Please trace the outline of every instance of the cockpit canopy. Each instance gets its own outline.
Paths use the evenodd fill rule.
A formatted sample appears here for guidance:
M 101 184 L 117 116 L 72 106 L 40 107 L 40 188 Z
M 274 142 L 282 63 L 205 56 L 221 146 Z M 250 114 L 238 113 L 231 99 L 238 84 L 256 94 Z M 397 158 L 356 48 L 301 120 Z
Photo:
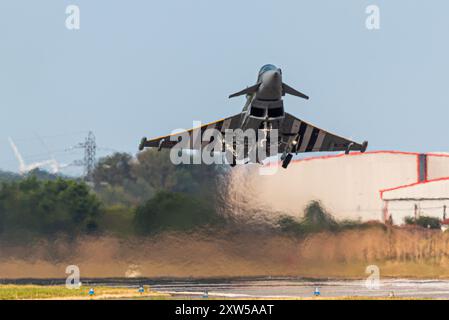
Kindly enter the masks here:
M 259 76 L 260 75 L 266 72 L 267 71 L 273 70 L 277 70 L 278 68 L 275 66 L 271 64 L 267 64 L 263 66 L 262 66 L 259 72 Z

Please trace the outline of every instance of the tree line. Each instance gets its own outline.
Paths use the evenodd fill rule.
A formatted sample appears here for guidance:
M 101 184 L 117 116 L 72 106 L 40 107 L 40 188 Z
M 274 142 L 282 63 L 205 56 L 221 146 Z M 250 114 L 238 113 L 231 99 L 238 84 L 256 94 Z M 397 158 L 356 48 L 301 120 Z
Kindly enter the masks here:
M 0 238 L 4 238 L 27 241 L 34 237 L 56 237 L 61 235 L 74 237 L 85 234 L 100 234 L 107 233 L 127 235 L 147 235 L 169 230 L 188 230 L 194 228 L 223 222 L 215 208 L 215 200 L 218 182 L 226 170 L 224 166 L 206 165 L 173 165 L 169 158 L 169 152 L 149 150 L 138 154 L 135 158 L 126 153 L 116 153 L 98 160 L 92 176 L 93 181 L 89 184 L 79 179 L 56 176 L 37 170 L 21 178 L 16 175 L 6 173 L 0 176 Z

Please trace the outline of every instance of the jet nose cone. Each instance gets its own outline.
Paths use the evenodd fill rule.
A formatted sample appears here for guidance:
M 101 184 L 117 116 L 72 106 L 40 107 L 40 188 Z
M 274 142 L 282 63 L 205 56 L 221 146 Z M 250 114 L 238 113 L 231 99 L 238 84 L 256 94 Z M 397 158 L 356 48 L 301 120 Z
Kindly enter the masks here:
M 259 90 L 258 94 L 258 98 L 262 99 L 273 100 L 280 99 L 282 94 L 282 77 L 281 73 L 277 70 L 271 70 L 264 73 L 262 80 L 262 84 Z
M 273 71 L 268 74 L 267 75 L 266 80 L 267 84 L 276 85 L 277 85 L 281 78 L 281 76 L 280 72 L 276 70 L 277 71 Z

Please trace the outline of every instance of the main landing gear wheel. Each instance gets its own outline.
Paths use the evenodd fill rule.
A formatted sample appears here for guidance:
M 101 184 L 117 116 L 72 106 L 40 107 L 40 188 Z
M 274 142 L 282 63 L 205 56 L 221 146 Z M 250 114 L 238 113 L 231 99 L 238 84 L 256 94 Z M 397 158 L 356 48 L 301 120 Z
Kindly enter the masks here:
M 282 163 L 282 167 L 285 169 L 287 168 L 293 157 L 293 155 L 292 154 L 288 154 L 285 158 Z

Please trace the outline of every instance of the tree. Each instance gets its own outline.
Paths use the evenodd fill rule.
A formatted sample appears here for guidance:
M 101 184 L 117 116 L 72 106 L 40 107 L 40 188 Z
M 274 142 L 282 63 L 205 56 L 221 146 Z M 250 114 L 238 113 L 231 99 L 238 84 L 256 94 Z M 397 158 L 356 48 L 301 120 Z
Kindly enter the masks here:
M 342 225 L 341 225 L 327 212 L 325 210 L 318 201 L 311 201 L 305 209 L 303 219 L 299 219 L 289 216 L 282 216 L 278 219 L 277 223 L 281 231 L 292 234 L 300 235 L 312 232 L 329 231 L 337 231 L 341 229 L 347 228 L 352 226 L 349 221 L 344 221 Z
M 43 181 L 33 177 L 29 177 L 19 182 L 4 183 L 0 190 L 0 231 L 3 235 L 24 236 L 34 235 L 43 236 L 52 236 L 62 233 L 73 236 L 79 234 L 97 231 L 97 221 L 100 215 L 100 203 L 94 194 L 90 192 L 89 188 L 85 183 L 59 178 L 55 180 Z
M 114 153 L 113 155 L 102 158 L 97 163 L 93 173 L 93 179 L 95 186 L 99 186 L 107 184 L 112 186 L 121 185 L 125 182 L 130 181 L 134 181 L 131 171 L 131 166 L 132 156 L 126 153 Z
M 109 205 L 123 204 L 135 206 L 146 201 L 155 195 L 159 191 L 179 192 L 183 193 L 214 197 L 216 193 L 216 185 L 217 179 L 223 171 L 223 166 L 199 164 L 185 164 L 175 165 L 170 161 L 170 150 L 163 150 L 159 151 L 152 149 L 139 153 L 135 159 L 130 155 L 125 153 L 115 154 L 100 160 L 93 173 L 95 189 L 103 201 Z
M 338 223 L 334 219 L 322 206 L 320 202 L 316 201 L 311 201 L 305 210 L 304 217 L 302 221 L 303 226 L 311 231 L 330 230 L 336 230 L 338 227 Z
M 439 229 L 441 226 L 441 222 L 439 218 L 432 217 L 426 216 L 419 216 L 416 220 L 412 217 L 406 217 L 404 218 L 404 222 L 409 225 L 411 225 L 415 224 L 421 227 L 426 228 L 435 229 Z
M 0 171 L 0 182 L 7 182 L 16 181 L 20 180 L 20 175 L 15 173 L 5 171 L 1 170 Z
M 155 196 L 143 205 L 138 207 L 136 210 L 134 223 L 137 233 L 143 235 L 148 234 L 152 234 L 167 230 L 178 231 L 184 231 L 194 229 L 201 226 L 217 223 L 220 220 L 215 211 L 212 204 L 202 199 L 189 195 L 164 191 L 159 191 Z

